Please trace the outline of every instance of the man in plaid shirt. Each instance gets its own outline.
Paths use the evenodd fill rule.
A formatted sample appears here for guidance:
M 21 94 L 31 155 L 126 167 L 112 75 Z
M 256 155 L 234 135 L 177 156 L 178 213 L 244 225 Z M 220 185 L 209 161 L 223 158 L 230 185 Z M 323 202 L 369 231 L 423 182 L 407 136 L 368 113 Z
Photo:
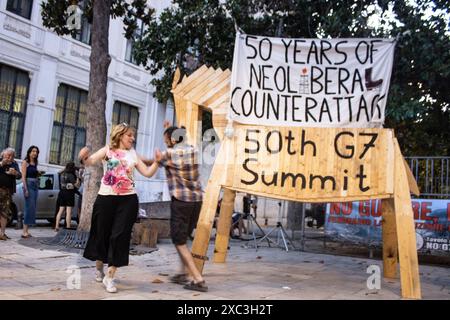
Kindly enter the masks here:
M 187 144 L 184 140 L 180 141 L 184 137 L 185 130 L 173 126 L 167 128 L 164 133 L 164 140 L 168 148 L 165 152 L 156 151 L 155 158 L 159 165 L 165 168 L 167 180 L 171 197 L 171 217 L 170 221 L 171 237 L 179 255 L 182 263 L 183 272 L 172 277 L 170 281 L 181 284 L 185 284 L 184 289 L 206 292 L 208 289 L 202 276 L 196 267 L 191 253 L 186 244 L 188 238 L 197 224 L 198 219 L 202 204 L 202 194 L 199 171 L 198 169 L 197 152 L 193 146 Z M 188 279 L 189 275 L 194 279 L 189 282 Z

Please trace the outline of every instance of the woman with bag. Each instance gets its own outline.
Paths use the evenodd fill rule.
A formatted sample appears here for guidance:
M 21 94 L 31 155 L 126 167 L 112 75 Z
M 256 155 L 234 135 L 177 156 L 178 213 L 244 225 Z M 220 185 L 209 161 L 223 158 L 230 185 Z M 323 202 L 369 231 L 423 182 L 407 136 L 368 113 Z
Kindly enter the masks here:
M 70 229 L 71 225 L 71 218 L 72 210 L 75 204 L 75 195 L 76 189 L 79 185 L 79 180 L 77 177 L 75 164 L 72 162 L 67 163 L 65 168 L 60 174 L 60 191 L 58 196 L 59 202 L 59 210 L 57 216 L 56 215 L 55 232 L 59 231 L 59 226 L 62 214 L 66 209 L 66 228 Z
M 129 261 L 129 248 L 132 229 L 137 217 L 139 206 L 133 174 L 135 168 L 143 175 L 147 177 L 154 176 L 159 165 L 155 162 L 148 168 L 139 157 L 133 147 L 135 140 L 135 129 L 124 123 L 113 127 L 110 137 L 110 143 L 90 156 L 90 149 L 84 147 L 79 154 L 80 162 L 86 166 L 90 166 L 103 162 L 104 173 L 96 200 L 93 206 L 90 234 L 83 256 L 88 259 L 96 262 L 96 282 L 103 282 L 107 292 L 112 293 L 118 292 L 114 280 L 117 268 L 128 265 Z M 108 264 L 108 270 L 105 276 L 103 269 L 104 262 Z

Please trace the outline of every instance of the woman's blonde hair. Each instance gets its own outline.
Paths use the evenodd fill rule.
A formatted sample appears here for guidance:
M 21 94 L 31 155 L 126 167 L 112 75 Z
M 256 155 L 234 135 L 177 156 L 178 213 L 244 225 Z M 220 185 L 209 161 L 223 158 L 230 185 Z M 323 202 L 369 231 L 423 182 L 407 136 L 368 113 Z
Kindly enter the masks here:
M 122 124 L 115 125 L 112 129 L 110 136 L 110 148 L 113 149 L 118 149 L 120 146 L 120 140 L 124 134 L 126 134 L 130 129 L 134 134 L 136 133 L 136 129 L 130 126 L 126 123 L 120 123 Z

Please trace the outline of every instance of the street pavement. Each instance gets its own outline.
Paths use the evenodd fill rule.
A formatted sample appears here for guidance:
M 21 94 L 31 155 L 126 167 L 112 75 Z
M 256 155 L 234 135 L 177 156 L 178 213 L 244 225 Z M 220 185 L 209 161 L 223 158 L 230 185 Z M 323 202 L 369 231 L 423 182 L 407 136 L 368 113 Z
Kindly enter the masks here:
M 21 239 L 21 231 L 9 228 L 7 233 L 11 240 L 0 241 L 0 300 L 23 299 L 30 300 L 95 300 L 108 299 L 131 300 L 224 300 L 228 299 L 273 300 L 301 300 L 305 299 L 322 300 L 346 299 L 351 300 L 401 300 L 399 279 L 385 279 L 381 276 L 379 289 L 377 289 L 376 270 L 382 270 L 382 260 L 377 260 L 325 254 L 311 253 L 291 250 L 287 251 L 279 247 L 260 247 L 257 251 L 253 248 L 244 246 L 252 243 L 232 239 L 226 263 L 219 264 L 212 262 L 214 244 L 211 240 L 208 255 L 210 260 L 205 263 L 204 277 L 210 290 L 205 293 L 186 290 L 181 285 L 169 283 L 169 276 L 178 272 L 179 268 L 178 256 L 172 244 L 167 240 L 159 241 L 157 250 L 148 253 L 130 256 L 130 265 L 119 269 L 116 276 L 118 292 L 114 294 L 107 293 L 102 284 L 94 281 L 95 263 L 83 258 L 80 250 L 47 245 L 42 243 L 44 239 L 55 236 L 55 232 L 48 227 L 31 228 L 33 238 Z M 450 267 L 424 265 L 420 265 L 422 299 L 450 300 Z M 368 273 L 369 267 L 376 274 Z

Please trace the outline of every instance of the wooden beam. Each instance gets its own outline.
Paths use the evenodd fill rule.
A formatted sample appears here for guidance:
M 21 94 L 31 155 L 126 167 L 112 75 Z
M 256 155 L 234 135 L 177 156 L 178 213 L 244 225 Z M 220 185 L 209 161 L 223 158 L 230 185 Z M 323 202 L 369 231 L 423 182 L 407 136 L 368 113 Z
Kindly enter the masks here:
M 194 146 L 199 146 L 201 141 L 201 130 L 202 112 L 201 108 L 197 105 L 188 100 L 186 106 L 185 115 L 186 115 L 184 123 L 182 124 L 186 127 L 188 143 Z
M 216 83 L 217 83 L 218 79 L 222 78 L 223 71 L 219 68 L 220 69 L 217 69 L 207 77 L 204 77 L 201 83 L 200 83 L 194 88 L 185 94 L 185 99 L 191 100 L 198 104 L 198 97 L 196 96 L 202 96 L 206 94 L 215 87 Z
M 172 90 L 175 89 L 179 82 L 181 74 L 180 68 L 178 66 L 176 70 L 177 71 L 175 71 L 172 83 Z
M 408 182 L 409 188 L 411 193 L 417 196 L 418 196 L 420 195 L 420 191 L 416 180 L 406 160 L 404 160 L 404 164 L 406 171 Z
M 236 192 L 229 189 L 225 189 L 221 205 L 219 216 L 219 220 L 217 224 L 217 228 L 215 245 L 214 256 L 214 262 L 219 263 L 224 263 L 226 259 L 228 248 L 230 234 L 230 230 L 232 222 L 232 216 L 235 202 Z
M 203 202 L 192 246 L 192 252 L 196 266 L 200 273 L 202 273 L 205 261 L 204 259 L 200 259 L 199 257 L 205 257 L 207 253 L 210 239 L 213 222 L 216 211 L 221 188 L 225 183 L 228 174 L 232 175 L 234 173 L 227 170 L 231 167 L 229 164 L 233 164 L 234 158 L 234 150 L 231 146 L 232 141 L 226 138 L 222 143 L 217 156 L 216 161 L 211 172 L 205 192 L 205 196 Z
M 180 95 L 184 98 L 188 93 L 199 85 L 207 78 L 208 78 L 213 75 L 215 71 L 214 68 L 206 68 L 205 72 L 189 76 L 186 82 L 181 83 L 175 88 L 174 93 Z
M 396 225 L 398 240 L 398 247 L 400 267 L 400 275 L 402 295 L 403 298 L 417 299 L 421 299 L 421 291 L 418 264 L 418 258 L 416 244 L 416 237 L 413 212 L 408 184 L 408 180 L 404 160 L 399 147 L 397 140 L 394 138 L 395 149 L 394 204 L 395 209 Z
M 221 77 L 215 81 L 218 83 L 215 83 L 214 87 L 209 89 L 203 96 L 198 96 L 196 97 L 198 100 L 200 104 L 208 105 L 212 103 L 215 99 L 216 99 L 221 96 L 220 95 L 216 95 L 220 92 L 227 94 L 229 98 L 230 92 L 225 91 L 230 88 L 230 76 L 226 74 L 222 74 L 222 77 Z
M 396 226 L 396 220 L 394 204 L 394 199 L 383 199 L 382 202 L 382 235 L 383 243 L 382 241 L 383 251 L 383 271 L 384 277 L 389 278 L 397 278 L 398 276 L 397 272 L 398 262 L 398 248 Z
M 311 194 L 310 196 L 300 197 L 298 195 L 292 196 L 284 194 L 267 193 L 265 192 L 257 191 L 254 189 L 249 190 L 244 188 L 240 188 L 234 187 L 230 184 L 227 184 L 224 186 L 237 192 L 248 193 L 263 197 L 272 198 L 283 200 L 303 202 L 312 203 L 335 202 L 341 202 L 362 201 L 380 199 L 384 199 L 391 198 L 393 194 L 384 194 L 386 193 L 370 196 L 352 196 L 332 197 L 322 196 L 318 197 Z M 236 179 L 240 178 L 237 175 Z
M 189 77 L 185 75 L 184 76 L 181 82 L 176 87 L 170 91 L 175 94 L 180 94 L 182 90 L 192 82 L 199 78 L 201 78 L 209 69 L 204 65 L 203 65 L 192 74 Z

